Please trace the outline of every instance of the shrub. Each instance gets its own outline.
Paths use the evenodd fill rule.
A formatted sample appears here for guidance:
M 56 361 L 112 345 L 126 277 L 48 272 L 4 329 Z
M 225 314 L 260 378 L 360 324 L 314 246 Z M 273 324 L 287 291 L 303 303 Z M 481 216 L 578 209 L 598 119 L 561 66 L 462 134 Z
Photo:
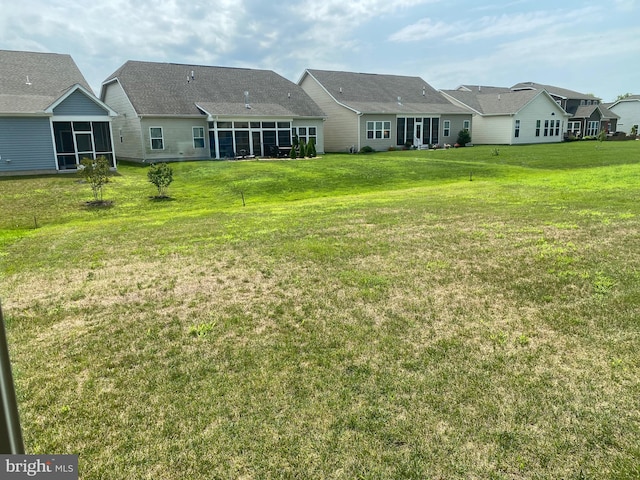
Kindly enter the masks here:
M 471 142 L 471 136 L 468 130 L 464 129 L 458 133 L 458 136 L 456 142 L 459 146 L 465 146 L 466 144 Z
M 297 154 L 296 147 L 295 145 L 291 147 L 289 154 L 290 159 L 296 159 L 298 155 Z
M 108 176 L 110 165 L 109 161 L 105 156 L 101 156 L 95 159 L 87 158 L 86 157 L 82 159 L 78 171 L 81 176 L 90 184 L 94 198 L 94 202 L 99 203 L 103 202 L 103 187 L 108 181 Z
M 310 138 L 307 147 L 307 156 L 311 158 L 312 158 L 316 157 L 317 153 L 315 145 L 315 140 L 314 138 Z
M 166 198 L 168 186 L 173 182 L 173 172 L 171 167 L 166 163 L 161 163 L 159 164 L 152 164 L 147 173 L 148 180 L 158 188 L 158 198 Z
M 371 147 L 369 146 L 365 146 L 360 149 L 359 153 L 364 154 L 372 153 L 376 151 Z

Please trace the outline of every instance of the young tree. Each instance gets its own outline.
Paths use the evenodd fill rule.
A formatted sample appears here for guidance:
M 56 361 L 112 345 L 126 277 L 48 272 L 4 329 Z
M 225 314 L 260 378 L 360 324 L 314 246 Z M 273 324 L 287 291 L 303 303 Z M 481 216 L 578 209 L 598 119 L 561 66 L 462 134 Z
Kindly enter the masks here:
M 104 155 L 94 159 L 84 157 L 81 161 L 81 165 L 79 166 L 78 173 L 90 184 L 94 198 L 94 202 L 98 203 L 103 201 L 103 187 L 108 181 L 108 175 L 110 166 L 109 161 Z
M 167 198 L 167 190 L 173 179 L 173 169 L 166 163 L 161 163 L 159 164 L 151 164 L 147 173 L 148 180 L 157 187 L 158 191 L 157 197 L 162 198 Z
M 299 157 L 301 158 L 305 158 L 307 155 L 307 149 L 304 140 L 300 139 L 299 146 Z
M 289 156 L 292 159 L 296 159 L 297 157 L 296 147 L 294 146 L 293 145 L 290 151 Z
M 311 159 L 312 158 L 316 157 L 317 153 L 315 145 L 315 139 L 310 137 L 309 142 L 307 148 L 307 157 L 308 155 Z

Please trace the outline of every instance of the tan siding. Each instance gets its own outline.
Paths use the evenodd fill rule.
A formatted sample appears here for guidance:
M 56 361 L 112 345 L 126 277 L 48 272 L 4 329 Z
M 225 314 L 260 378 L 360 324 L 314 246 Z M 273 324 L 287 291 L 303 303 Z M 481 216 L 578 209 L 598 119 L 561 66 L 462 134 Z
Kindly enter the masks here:
M 113 82 L 106 87 L 105 97 L 102 101 L 113 109 L 119 115 L 112 120 L 112 128 L 115 152 L 118 159 L 140 161 L 144 159 L 140 139 L 140 122 L 138 117 L 118 82 Z
M 472 132 L 472 140 L 474 144 L 510 144 L 513 133 L 511 130 L 513 122 L 511 116 L 504 116 L 484 117 L 477 115 L 473 117 Z
M 356 113 L 340 105 L 309 75 L 305 75 L 305 77 L 301 84 L 301 86 L 326 114 L 328 117 L 324 124 L 324 150 L 327 152 L 345 152 L 352 146 L 358 146 L 358 117 Z

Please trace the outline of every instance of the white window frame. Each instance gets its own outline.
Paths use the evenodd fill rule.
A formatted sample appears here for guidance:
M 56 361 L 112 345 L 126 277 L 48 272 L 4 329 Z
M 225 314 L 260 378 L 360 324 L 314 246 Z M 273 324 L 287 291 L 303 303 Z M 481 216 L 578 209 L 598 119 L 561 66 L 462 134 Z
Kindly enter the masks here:
M 598 134 L 599 125 L 600 121 L 594 120 L 596 121 L 588 121 L 587 127 L 586 136 L 594 136 Z
M 204 127 L 194 126 L 196 127 L 192 127 L 193 145 L 194 149 L 203 149 L 206 147 L 205 142 L 205 135 L 204 131 L 205 131 Z
M 463 123 L 463 130 L 469 131 L 470 129 L 470 120 L 464 120 Z
M 371 140 L 390 139 L 391 127 L 391 121 L 367 121 L 367 139 Z
M 449 120 L 443 120 L 443 137 L 450 137 L 451 125 L 451 121 Z
M 520 134 L 520 126 L 521 124 L 520 119 L 516 119 L 515 122 L 514 138 L 519 138 Z
M 308 144 L 310 140 L 312 138 L 317 146 L 317 127 L 313 126 L 297 126 L 292 128 L 292 138 L 297 136 L 299 140 L 304 140 L 304 144 Z M 304 133 L 301 133 L 301 129 L 304 129 Z
M 151 126 L 153 127 L 149 127 L 150 141 L 150 146 L 151 150 L 164 150 L 164 140 L 163 127 L 157 126 Z M 159 148 L 154 147 L 154 140 L 160 140 L 161 143 Z M 160 137 L 154 136 L 153 131 L 155 129 L 159 129 L 160 133 Z

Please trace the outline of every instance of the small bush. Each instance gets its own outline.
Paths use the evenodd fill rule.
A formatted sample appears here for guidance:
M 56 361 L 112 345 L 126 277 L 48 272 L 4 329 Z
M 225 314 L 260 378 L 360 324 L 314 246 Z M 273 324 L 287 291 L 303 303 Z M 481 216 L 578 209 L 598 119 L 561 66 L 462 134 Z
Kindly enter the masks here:
M 463 146 L 463 148 L 466 144 L 471 142 L 471 136 L 468 130 L 464 129 L 458 133 L 458 136 L 456 142 L 459 146 Z
M 371 147 L 369 146 L 365 146 L 360 149 L 359 153 L 364 154 L 372 153 L 376 151 Z
M 103 187 L 108 181 L 108 175 L 110 167 L 109 161 L 105 156 L 101 156 L 95 159 L 85 158 L 81 159 L 81 164 L 78 170 L 79 175 L 86 179 L 86 181 L 90 184 L 94 199 L 94 203 L 99 203 L 103 202 Z
M 152 164 L 147 173 L 148 180 L 158 188 L 158 197 L 163 198 L 167 198 L 167 190 L 173 179 L 173 169 L 166 163 L 162 163 L 158 164 Z

